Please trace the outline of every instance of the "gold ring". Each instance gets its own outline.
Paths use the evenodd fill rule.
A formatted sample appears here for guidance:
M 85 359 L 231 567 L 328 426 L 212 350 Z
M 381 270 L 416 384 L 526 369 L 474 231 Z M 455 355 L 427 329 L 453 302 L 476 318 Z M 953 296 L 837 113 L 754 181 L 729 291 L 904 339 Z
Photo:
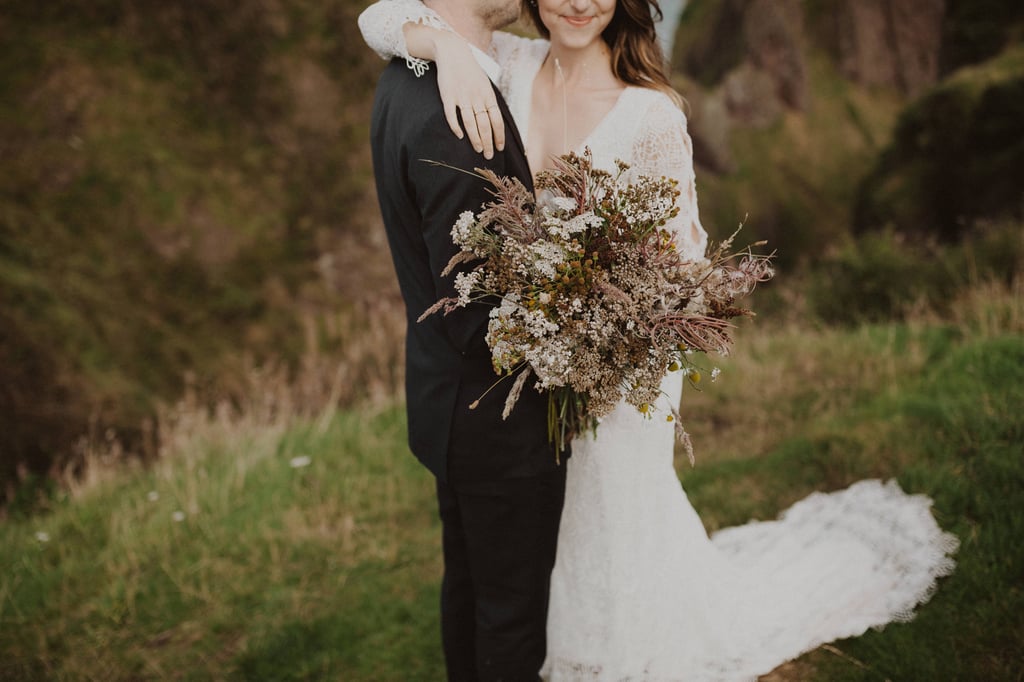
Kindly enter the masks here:
M 485 114 L 487 113 L 487 109 L 483 109 L 485 110 L 480 110 L 478 111 L 474 110 L 474 115 L 477 116 L 481 114 Z

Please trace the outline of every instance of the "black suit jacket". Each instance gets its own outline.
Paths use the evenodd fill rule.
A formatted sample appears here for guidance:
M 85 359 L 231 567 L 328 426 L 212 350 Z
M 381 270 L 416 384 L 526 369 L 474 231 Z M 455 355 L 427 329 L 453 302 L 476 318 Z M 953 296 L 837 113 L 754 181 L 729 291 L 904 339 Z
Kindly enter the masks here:
M 440 274 L 457 250 L 450 233 L 461 211 L 475 211 L 492 198 L 485 181 L 454 169 L 472 170 L 484 166 L 503 176 L 516 176 L 532 190 L 532 178 L 521 142 L 501 93 L 496 93 L 508 132 L 506 149 L 489 161 L 474 151 L 467 137 L 457 139 L 447 125 L 437 87 L 436 67 L 417 78 L 400 58 L 389 63 L 378 82 L 371 125 L 372 152 L 377 191 L 389 243 L 407 313 L 406 362 L 406 392 L 410 448 L 420 461 L 441 480 L 458 483 L 496 480 L 540 474 L 557 468 L 555 453 L 547 438 L 547 396 L 526 387 L 507 421 L 500 417 L 512 380 L 507 378 L 471 411 L 468 406 L 486 392 L 497 379 L 484 338 L 490 307 L 478 303 L 445 316 L 440 312 L 418 323 L 420 314 L 442 297 L 454 295 L 454 273 L 444 278 Z M 452 168 L 433 165 L 427 161 L 441 162 Z

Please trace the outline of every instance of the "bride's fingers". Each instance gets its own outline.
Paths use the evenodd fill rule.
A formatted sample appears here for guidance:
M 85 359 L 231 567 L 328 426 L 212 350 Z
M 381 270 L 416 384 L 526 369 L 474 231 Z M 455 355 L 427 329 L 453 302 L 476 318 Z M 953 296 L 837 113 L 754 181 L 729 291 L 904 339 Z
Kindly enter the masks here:
M 493 132 L 494 148 L 501 152 L 505 147 L 505 129 L 501 111 L 496 102 L 487 107 L 488 118 Z
M 464 133 L 458 117 L 457 108 L 455 104 L 447 101 L 443 101 L 445 118 L 450 128 L 458 139 L 463 139 Z
M 484 151 L 485 148 L 482 140 L 482 136 L 478 126 L 477 117 L 470 105 L 459 106 L 464 129 L 475 151 L 479 153 Z
M 483 147 L 483 155 L 485 159 L 491 159 L 494 155 L 494 140 L 489 112 L 486 108 L 476 109 L 474 116 L 475 120 Z

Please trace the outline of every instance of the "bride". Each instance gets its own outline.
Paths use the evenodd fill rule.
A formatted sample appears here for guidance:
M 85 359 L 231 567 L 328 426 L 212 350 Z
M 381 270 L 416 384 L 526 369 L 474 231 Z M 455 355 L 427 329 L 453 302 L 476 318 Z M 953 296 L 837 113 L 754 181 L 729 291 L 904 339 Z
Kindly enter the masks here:
M 753 522 L 708 536 L 673 470 L 674 428 L 666 419 L 649 419 L 624 403 L 602 421 L 595 437 L 583 436 L 573 442 L 548 615 L 548 654 L 542 674 L 546 679 L 602 681 L 739 680 L 754 678 L 821 644 L 912 617 L 913 609 L 928 598 L 938 577 L 952 572 L 956 539 L 937 528 L 926 497 L 905 495 L 894 482 L 863 481 L 841 492 L 810 495 L 773 522 Z M 530 0 L 524 6 L 543 39 L 531 40 L 500 32 L 494 35 L 491 55 L 501 68 L 495 80 L 508 102 L 534 174 L 550 166 L 552 157 L 590 147 L 596 167 L 613 168 L 616 158 L 631 164 L 630 173 L 676 178 L 682 191 L 679 215 L 670 226 L 685 256 L 702 258 L 707 240 L 697 212 L 691 144 L 678 96 L 670 87 L 654 32 L 655 0 Z M 380 0 L 359 17 L 364 38 L 381 57 L 403 56 L 413 69 L 432 68 L 424 59 L 436 61 L 442 97 L 454 134 L 468 134 L 478 151 L 490 154 L 492 144 L 503 145 L 505 130 L 497 109 L 489 109 L 490 82 L 468 51 L 472 49 L 420 0 Z M 678 371 L 665 379 L 661 416 L 680 403 L 683 379 Z

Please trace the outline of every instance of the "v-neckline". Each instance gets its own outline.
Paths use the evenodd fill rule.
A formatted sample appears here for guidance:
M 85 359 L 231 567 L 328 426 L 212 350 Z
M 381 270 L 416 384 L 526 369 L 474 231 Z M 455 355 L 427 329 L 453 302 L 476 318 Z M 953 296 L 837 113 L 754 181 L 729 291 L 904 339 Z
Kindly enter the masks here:
M 539 63 L 535 71 L 524 89 L 524 108 L 525 126 L 520 127 L 519 132 L 521 141 L 529 159 L 528 151 L 530 142 L 530 128 L 532 117 L 533 86 L 546 59 L 546 55 Z M 588 133 L 576 148 L 565 152 L 572 151 L 579 154 L 589 145 L 596 132 L 600 131 L 622 105 L 627 91 L 634 87 L 626 84 L 610 108 Z M 542 169 L 535 171 L 531 167 L 531 172 L 536 176 Z

